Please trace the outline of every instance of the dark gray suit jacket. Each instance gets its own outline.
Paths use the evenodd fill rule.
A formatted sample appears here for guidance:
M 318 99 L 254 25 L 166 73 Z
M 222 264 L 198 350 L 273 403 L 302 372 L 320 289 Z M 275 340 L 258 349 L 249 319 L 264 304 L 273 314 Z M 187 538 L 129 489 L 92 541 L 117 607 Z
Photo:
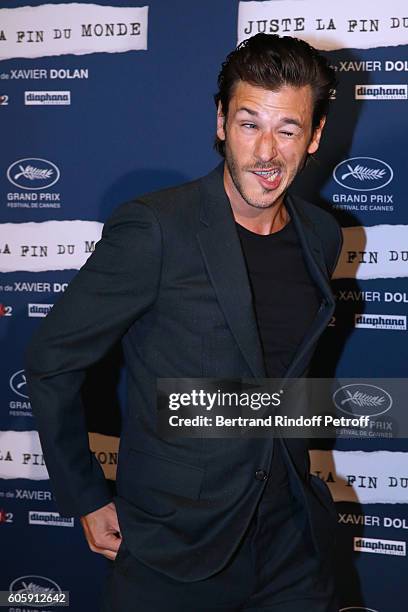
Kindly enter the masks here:
M 205 578 L 223 567 L 237 546 L 251 518 L 266 482 L 255 479 L 256 470 L 268 470 L 272 457 L 273 438 L 176 438 L 164 441 L 156 432 L 156 379 L 190 377 L 266 377 L 249 282 L 230 204 L 223 187 L 222 164 L 203 178 L 169 189 L 149 194 L 119 206 L 106 223 L 97 247 L 33 336 L 26 354 L 27 381 L 44 455 L 61 515 L 81 517 L 112 500 L 100 466 L 90 451 L 80 392 L 87 367 L 99 361 L 113 344 L 122 339 L 128 374 L 128 402 L 118 458 L 116 506 L 125 543 L 132 553 L 147 564 L 184 582 Z M 284 378 L 304 375 L 318 340 L 334 312 L 334 299 L 328 282 L 342 247 L 340 226 L 328 212 L 295 197 L 287 196 L 286 204 L 299 237 L 308 269 L 321 294 L 321 306 Z M 309 475 L 310 463 L 305 439 L 285 439 L 284 454 L 309 516 L 316 548 L 323 556 L 333 544 L 335 516 L 334 505 L 325 482 Z

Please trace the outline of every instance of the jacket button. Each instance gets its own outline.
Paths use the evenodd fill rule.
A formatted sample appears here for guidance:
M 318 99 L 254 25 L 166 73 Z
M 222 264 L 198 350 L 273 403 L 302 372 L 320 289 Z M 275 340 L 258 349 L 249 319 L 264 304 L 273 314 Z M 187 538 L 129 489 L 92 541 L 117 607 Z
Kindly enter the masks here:
M 266 480 L 268 476 L 267 472 L 263 470 L 257 470 L 255 473 L 255 478 L 258 480 L 263 481 L 261 480 Z

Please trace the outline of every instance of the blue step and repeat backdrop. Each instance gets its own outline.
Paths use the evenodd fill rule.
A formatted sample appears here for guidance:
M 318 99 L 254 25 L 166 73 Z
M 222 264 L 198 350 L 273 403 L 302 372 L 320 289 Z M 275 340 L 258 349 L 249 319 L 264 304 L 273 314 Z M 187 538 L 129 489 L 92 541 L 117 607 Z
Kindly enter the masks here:
M 105 559 L 88 550 L 79 521 L 58 516 L 31 411 L 22 361 L 23 349 L 41 317 L 45 317 L 94 248 L 104 222 L 115 206 L 142 193 L 183 182 L 206 173 L 220 161 L 213 149 L 216 79 L 222 61 L 238 42 L 258 32 L 286 34 L 306 39 L 325 53 L 338 71 L 339 82 L 321 150 L 296 183 L 294 191 L 332 211 L 344 227 L 344 246 L 333 283 L 338 309 L 320 343 L 314 363 L 314 376 L 401 378 L 407 376 L 408 252 L 408 207 L 406 203 L 408 102 L 408 7 L 405 0 L 376 4 L 369 0 L 274 0 L 262 2 L 239 2 L 235 0 L 150 0 L 146 5 L 127 0 L 71 3 L 3 1 L 0 10 L 0 211 L 0 329 L 1 337 L 0 486 L 1 590 L 36 592 L 49 589 L 70 591 L 72 611 L 95 610 L 107 567 Z M 337 574 L 341 591 L 341 611 L 402 612 L 406 610 L 408 467 L 407 440 L 391 438 L 405 405 L 394 400 L 384 385 L 352 391 L 350 400 L 361 412 L 378 404 L 376 424 L 355 438 L 314 443 L 311 451 L 312 471 L 327 481 L 338 508 L 339 545 Z M 120 348 L 116 348 L 88 374 L 84 389 L 91 446 L 110 480 L 114 480 L 124 392 L 124 376 Z M 9 611 L 36 609 L 15 605 Z

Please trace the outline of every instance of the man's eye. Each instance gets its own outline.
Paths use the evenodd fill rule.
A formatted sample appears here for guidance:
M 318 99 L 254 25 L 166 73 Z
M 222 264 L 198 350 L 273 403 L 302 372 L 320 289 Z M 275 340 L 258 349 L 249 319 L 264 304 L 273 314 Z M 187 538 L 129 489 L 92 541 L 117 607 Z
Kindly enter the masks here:
M 295 134 L 292 132 L 284 131 L 279 132 L 284 135 L 289 137 L 293 137 Z
M 254 128 L 258 127 L 255 124 L 251 123 L 245 123 L 241 125 L 244 127 L 253 128 Z

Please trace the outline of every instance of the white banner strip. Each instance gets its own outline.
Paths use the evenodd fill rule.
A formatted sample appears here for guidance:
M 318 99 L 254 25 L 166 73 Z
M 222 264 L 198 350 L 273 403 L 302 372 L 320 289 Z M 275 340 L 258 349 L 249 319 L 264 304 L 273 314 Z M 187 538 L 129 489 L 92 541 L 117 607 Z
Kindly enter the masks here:
M 114 53 L 147 49 L 148 7 L 120 7 L 81 3 L 66 3 L 64 4 L 45 4 L 35 7 L 29 6 L 7 9 L 0 9 L 0 60 L 15 58 L 32 58 L 70 54 L 80 55 L 103 52 Z
M 318 49 L 330 51 L 335 49 L 350 48 L 366 49 L 384 46 L 408 45 L 408 12 L 406 3 L 399 0 L 390 0 L 378 4 L 370 0 L 343 0 L 339 2 L 329 2 L 325 0 L 270 0 L 261 2 L 255 1 L 243 1 L 239 2 L 238 25 L 238 43 L 258 33 L 274 34 L 292 36 L 305 40 Z
M 382 451 L 363 452 L 365 451 L 310 450 L 311 472 L 322 478 L 330 488 L 334 501 L 339 502 L 355 502 L 363 504 L 382 503 L 408 503 L 408 453 L 400 452 Z
M 366 227 L 359 226 L 343 228 L 344 244 L 333 278 L 353 278 L 360 279 L 391 278 L 408 277 L 408 225 L 391 225 L 383 224 Z
M 11 479 L 22 478 L 32 480 L 49 480 L 49 475 L 44 460 L 38 432 L 34 430 L 22 431 L 11 431 L 0 431 L 0 479 Z M 95 433 L 89 433 L 89 447 L 101 465 L 106 478 L 114 480 L 116 476 L 116 472 L 119 438 Z
M 90 255 L 101 236 L 103 224 L 95 221 L 84 221 L 80 220 L 60 221 L 53 220 L 44 222 L 9 223 L 0 224 L 0 272 L 16 272 L 20 271 L 39 272 L 53 270 L 80 269 Z

